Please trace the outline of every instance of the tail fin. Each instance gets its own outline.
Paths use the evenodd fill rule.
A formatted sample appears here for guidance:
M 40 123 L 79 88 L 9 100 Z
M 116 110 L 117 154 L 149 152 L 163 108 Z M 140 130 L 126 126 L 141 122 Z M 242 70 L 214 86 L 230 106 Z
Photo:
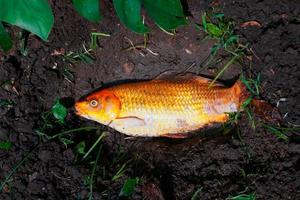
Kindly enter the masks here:
M 267 122 L 279 124 L 282 122 L 282 117 L 278 109 L 265 101 L 261 100 L 253 99 L 251 102 L 252 107 L 255 114 L 262 119 L 267 121 Z
M 253 108 L 253 112 L 260 118 L 268 122 L 273 123 L 280 124 L 282 121 L 282 117 L 278 109 L 267 102 L 262 100 L 252 99 L 250 104 Z M 251 93 L 247 90 L 246 86 L 241 80 L 237 80 L 235 84 L 232 87 L 235 96 L 239 97 L 238 104 L 240 109 L 243 104 L 251 95 Z

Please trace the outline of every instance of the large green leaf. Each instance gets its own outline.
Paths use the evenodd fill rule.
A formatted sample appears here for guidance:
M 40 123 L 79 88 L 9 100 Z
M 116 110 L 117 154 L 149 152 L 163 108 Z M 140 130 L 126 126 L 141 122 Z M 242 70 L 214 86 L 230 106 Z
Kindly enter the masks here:
M 161 27 L 166 30 L 169 30 L 177 28 L 179 26 L 184 25 L 187 23 L 185 17 L 182 6 L 180 0 L 142 0 L 143 4 L 145 7 L 150 17 Z
M 149 29 L 148 28 L 144 26 L 141 16 L 140 12 L 141 8 L 141 1 L 139 0 L 113 0 L 114 5 L 116 12 L 122 23 L 123 23 L 133 31 L 139 33 L 144 33 L 149 32 Z
M 72 0 L 75 10 L 82 16 L 91 21 L 95 22 L 99 22 L 102 18 L 100 14 L 100 7 L 99 0 Z
M 0 46 L 4 51 L 8 51 L 12 46 L 12 42 L 10 37 L 8 33 L 6 32 L 2 23 L 0 21 Z
M 157 12 L 160 12 L 168 14 L 174 16 L 181 17 L 185 17 L 185 14 L 184 16 L 182 5 L 180 0 L 140 0 L 146 5 L 153 5 L 153 7 L 158 8 Z
M 49 34 L 52 28 L 54 22 L 54 18 L 50 7 L 47 0 L 0 0 L 0 6 L 1 10 L 0 15 L 0 20 L 20 27 L 33 33 L 37 35 L 44 40 L 47 40 Z

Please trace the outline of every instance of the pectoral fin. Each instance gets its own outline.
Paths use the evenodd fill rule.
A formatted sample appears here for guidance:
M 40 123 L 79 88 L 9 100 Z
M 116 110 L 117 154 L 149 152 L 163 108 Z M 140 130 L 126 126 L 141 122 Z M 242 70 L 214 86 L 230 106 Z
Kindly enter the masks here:
M 135 127 L 145 126 L 146 124 L 144 120 L 140 118 L 132 116 L 133 117 L 129 116 L 131 117 L 127 117 L 117 118 L 112 121 L 110 125 L 112 127 L 122 127 L 120 128 L 125 129 Z

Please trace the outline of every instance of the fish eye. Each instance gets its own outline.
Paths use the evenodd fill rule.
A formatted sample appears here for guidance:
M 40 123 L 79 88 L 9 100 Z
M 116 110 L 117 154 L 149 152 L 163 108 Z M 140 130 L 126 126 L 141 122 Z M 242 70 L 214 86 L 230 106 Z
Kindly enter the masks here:
M 97 107 L 98 105 L 98 101 L 96 100 L 91 100 L 90 102 L 90 106 L 93 107 Z

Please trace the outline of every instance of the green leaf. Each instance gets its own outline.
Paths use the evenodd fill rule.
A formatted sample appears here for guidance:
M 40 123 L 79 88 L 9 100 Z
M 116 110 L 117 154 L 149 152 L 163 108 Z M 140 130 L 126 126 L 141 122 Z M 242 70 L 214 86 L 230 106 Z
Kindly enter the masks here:
M 213 37 L 221 37 L 223 33 L 223 31 L 217 26 L 211 23 L 207 23 L 207 30 L 208 34 L 212 36 Z
M 141 16 L 140 12 L 141 8 L 141 1 L 139 0 L 131 0 L 127 1 L 121 0 L 113 0 L 113 3 L 117 14 L 123 24 L 124 24 L 132 30 L 132 31 L 143 34 L 150 31 L 149 30 L 148 28 L 144 26 Z
M 2 23 L 0 21 L 0 46 L 5 52 L 9 50 L 12 46 L 12 41 L 8 33 L 6 32 L 4 27 Z
M 1 10 L 0 15 L 0 20 L 20 27 L 33 33 L 37 35 L 44 40 L 47 40 L 49 34 L 52 28 L 54 21 L 54 19 L 51 8 L 46 0 L 0 0 L 0 6 Z
M 240 38 L 236 35 L 234 35 L 230 36 L 226 41 L 224 45 L 226 49 L 227 48 L 238 41 L 239 39 Z
M 72 0 L 73 4 L 73 5 L 75 9 L 80 15 L 93 22 L 99 22 L 102 18 L 100 14 L 100 7 L 99 0 Z
M 12 106 L 13 105 L 13 101 L 4 99 L 0 99 L 0 107 Z
M 204 14 L 202 16 L 202 25 L 205 32 L 207 32 L 207 25 L 206 16 L 206 12 L 204 12 Z
M 85 154 L 85 148 L 86 146 L 84 141 L 82 141 L 76 145 L 76 150 L 78 154 Z
M 64 120 L 67 115 L 67 110 L 65 106 L 61 104 L 59 100 L 58 99 L 52 108 L 52 113 L 54 117 L 62 123 L 64 123 Z
M 167 14 L 172 15 L 178 17 L 185 17 L 185 14 L 184 16 L 182 5 L 180 0 L 141 0 L 144 4 L 144 5 L 148 4 L 147 5 L 151 4 L 156 7 L 160 9 L 159 10 Z
M 142 0 L 143 4 L 145 7 L 150 17 L 162 28 L 166 30 L 171 30 L 176 28 L 179 26 L 187 24 L 183 10 L 180 0 Z
M 60 137 L 59 139 L 65 146 L 67 149 L 67 145 L 72 144 L 75 142 L 71 140 L 66 138 Z
M 122 188 L 119 194 L 119 196 L 130 197 L 134 194 L 135 187 L 136 187 L 139 181 L 139 178 L 134 178 L 136 179 L 127 179 Z
M 0 144 L 0 149 L 4 150 L 8 150 L 13 146 L 12 142 L 8 141 L 1 141 Z
M 272 133 L 279 139 L 281 139 L 287 141 L 289 139 L 287 135 L 285 135 L 283 131 L 278 128 L 265 124 L 262 125 L 266 128 Z
M 220 49 L 221 49 L 222 46 L 219 44 L 214 44 L 212 48 L 211 49 L 211 55 L 216 55 L 217 51 Z
M 256 200 L 256 196 L 255 193 L 251 193 L 253 194 L 242 194 L 232 197 L 227 198 L 226 200 Z
M 224 13 L 216 13 L 212 15 L 214 16 L 212 17 L 222 19 L 224 18 Z
M 3 150 L 8 150 L 14 145 L 9 141 L 3 141 L 1 142 L 0 143 L 0 149 Z

